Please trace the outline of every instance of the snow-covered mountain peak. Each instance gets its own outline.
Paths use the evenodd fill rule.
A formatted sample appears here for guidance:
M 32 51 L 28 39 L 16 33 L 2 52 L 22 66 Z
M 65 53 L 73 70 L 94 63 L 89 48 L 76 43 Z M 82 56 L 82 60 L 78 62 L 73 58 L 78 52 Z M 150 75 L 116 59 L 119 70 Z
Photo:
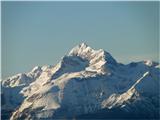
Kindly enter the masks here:
M 39 66 L 35 66 L 32 70 L 31 72 L 41 71 L 41 67 Z
M 84 47 L 88 47 L 88 45 L 84 42 L 80 44 L 79 45 L 79 46 Z
M 143 61 L 145 65 L 150 66 L 150 67 L 153 66 L 153 67 L 158 65 L 158 63 L 150 60 L 147 60 Z
M 71 50 L 70 53 L 64 56 L 59 63 L 53 66 L 48 66 L 46 65 L 41 67 L 37 66 L 28 73 L 18 74 L 3 81 L 2 84 L 2 108 L 4 109 L 3 113 L 4 117 L 8 108 L 12 108 L 8 115 L 11 120 L 24 119 L 56 119 L 71 118 L 74 116 L 76 116 L 94 113 L 105 109 L 105 111 L 112 110 L 115 108 L 126 111 L 132 114 L 132 110 L 136 110 L 137 113 L 146 110 L 149 112 L 145 113 L 147 115 L 155 111 L 159 111 L 159 108 L 157 108 L 159 97 L 159 76 L 160 74 L 158 65 L 151 61 L 132 62 L 132 63 L 126 65 L 117 63 L 110 53 L 103 50 L 104 49 L 95 50 L 84 43 L 78 45 Z M 13 113 L 11 117 L 11 115 L 11 111 Z
M 29 79 L 30 80 L 27 75 L 23 73 L 20 73 L 18 74 L 8 78 L 7 79 L 2 81 L 2 85 L 6 87 L 13 87 L 23 85 L 27 83 L 28 83 Z
M 84 43 L 82 43 L 80 44 L 75 47 L 69 52 L 69 56 L 78 56 L 85 57 L 83 56 L 87 53 L 91 54 L 96 51 L 90 47 L 86 44 Z
M 94 60 L 94 63 L 100 61 L 100 60 L 105 62 L 107 63 L 111 63 L 116 64 L 116 60 L 111 56 L 111 54 L 102 49 L 96 50 L 92 48 L 86 44 L 84 43 L 82 43 L 80 44 L 75 47 L 69 52 L 68 56 L 78 56 L 82 58 L 83 59 L 88 60 L 92 65 Z
M 71 50 L 68 55 L 64 56 L 61 61 L 62 62 L 64 66 L 66 64 L 68 66 L 70 63 L 72 67 L 73 66 L 77 66 L 78 68 L 78 65 L 83 66 L 83 69 L 77 69 L 80 70 L 84 70 L 92 72 L 95 72 L 101 74 L 109 73 L 111 67 L 112 65 L 112 69 L 117 63 L 116 61 L 111 55 L 111 54 L 102 49 L 96 50 L 87 45 L 88 44 L 83 43 L 78 45 Z M 66 69 L 70 68 L 70 67 L 66 67 L 68 68 Z M 74 68 L 73 68 L 74 70 L 76 69 Z

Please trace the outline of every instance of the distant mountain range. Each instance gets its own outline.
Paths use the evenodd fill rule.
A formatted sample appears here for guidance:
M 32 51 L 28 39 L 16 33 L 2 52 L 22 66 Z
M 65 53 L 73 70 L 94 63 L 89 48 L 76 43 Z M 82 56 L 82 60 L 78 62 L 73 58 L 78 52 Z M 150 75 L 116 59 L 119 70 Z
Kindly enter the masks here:
M 111 54 L 101 49 L 96 51 L 84 43 L 82 43 L 71 50 L 69 54 L 65 55 L 57 65 L 53 66 L 41 66 L 43 67 L 36 66 L 31 72 L 27 73 L 21 73 L 1 81 L 2 119 L 21 120 L 60 119 L 112 119 L 119 118 L 123 119 L 127 118 L 152 119 L 159 119 L 160 117 L 159 111 L 160 105 L 159 107 L 160 94 L 159 90 L 160 84 L 160 64 L 152 61 L 132 62 L 126 65 L 119 63 L 111 56 Z

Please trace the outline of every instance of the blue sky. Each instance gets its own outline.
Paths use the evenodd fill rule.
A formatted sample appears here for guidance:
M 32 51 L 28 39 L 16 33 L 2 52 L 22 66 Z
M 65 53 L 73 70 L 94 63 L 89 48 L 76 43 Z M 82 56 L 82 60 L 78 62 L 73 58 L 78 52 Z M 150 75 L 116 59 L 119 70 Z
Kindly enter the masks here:
M 111 53 L 114 58 L 118 61 L 126 64 L 132 61 L 139 61 L 147 59 L 158 61 L 158 56 L 159 48 L 158 50 L 159 40 L 158 32 L 159 23 L 158 2 L 22 2 L 24 1 L 19 2 L 13 1 L 15 2 L 2 2 L 2 11 L 1 15 L 2 19 L 2 63 L 2 77 L 4 78 L 15 74 L 21 72 L 27 72 L 31 70 L 34 66 L 40 65 L 53 65 L 57 63 L 61 58 L 63 56 L 69 52 L 71 48 L 80 43 L 85 42 L 92 47 L 96 49 L 101 48 Z

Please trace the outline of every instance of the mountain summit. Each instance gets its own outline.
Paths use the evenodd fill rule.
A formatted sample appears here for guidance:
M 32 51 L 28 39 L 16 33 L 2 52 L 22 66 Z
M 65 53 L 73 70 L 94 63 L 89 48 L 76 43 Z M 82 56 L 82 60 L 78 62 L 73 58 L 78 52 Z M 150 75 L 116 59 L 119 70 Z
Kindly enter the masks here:
M 89 61 L 93 61 L 97 58 L 98 59 L 104 59 L 106 62 L 110 63 L 114 63 L 115 65 L 116 61 L 108 52 L 107 52 L 101 49 L 97 50 L 95 50 L 88 46 L 87 44 L 83 43 L 75 47 L 69 52 L 69 56 L 78 56 L 84 58 L 82 59 L 87 59 Z
M 101 119 L 130 118 L 135 119 L 133 118 L 158 119 L 159 117 L 159 76 L 160 78 L 159 64 L 151 61 L 132 62 L 126 65 L 118 63 L 111 55 L 111 54 L 101 49 L 96 51 L 84 43 L 81 44 L 76 46 L 67 54 L 61 59 L 59 63 L 54 66 L 41 66 L 43 67 L 36 66 L 31 72 L 27 73 L 21 73 L 14 76 L 8 78 L 2 81 L 2 91 L 1 95 L 2 99 L 2 119 L 6 119 L 15 120 L 24 119 L 28 120 L 29 119 L 33 120 L 38 119 L 70 119 L 74 118 L 79 119 Z
M 83 43 L 75 47 L 70 51 L 68 56 L 76 56 L 82 58 L 82 59 L 87 61 L 88 63 L 88 67 L 85 69 L 88 70 L 93 71 L 101 73 L 105 73 L 106 71 L 108 69 L 110 69 L 106 67 L 109 66 L 109 64 L 116 65 L 117 63 L 115 59 L 110 55 L 111 54 L 101 49 L 97 50 L 95 50 L 88 46 L 87 44 Z M 107 69 L 104 69 L 106 68 L 107 68 Z

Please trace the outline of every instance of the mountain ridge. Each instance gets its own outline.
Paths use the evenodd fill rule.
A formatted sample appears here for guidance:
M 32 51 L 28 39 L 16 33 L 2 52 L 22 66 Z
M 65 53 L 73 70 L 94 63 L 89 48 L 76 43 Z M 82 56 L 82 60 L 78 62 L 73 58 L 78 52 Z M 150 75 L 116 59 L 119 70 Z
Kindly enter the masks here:
M 137 108 L 137 112 L 140 112 L 138 105 L 142 101 L 148 106 L 144 109 L 148 110 L 151 109 L 154 115 L 151 117 L 158 117 L 157 113 L 153 112 L 159 110 L 159 106 L 157 107 L 159 96 L 159 79 L 160 73 L 159 68 L 159 64 L 151 61 L 133 62 L 129 64 L 125 65 L 118 63 L 111 55 L 111 54 L 101 49 L 99 50 L 95 50 L 83 43 L 72 49 L 69 53 L 65 55 L 57 65 L 53 66 L 43 66 L 41 67 L 37 66 L 31 70 L 31 72 L 25 74 L 19 74 L 2 81 L 2 91 L 3 99 L 2 110 L 12 110 L 14 114 L 8 113 L 8 117 L 12 120 L 21 119 L 50 119 L 59 118 L 70 117 L 93 113 L 103 109 L 108 109 L 117 108 L 123 111 L 131 111 L 133 107 Z M 128 94 L 129 93 L 133 94 L 133 97 Z M 12 100 L 13 104 L 10 104 Z M 140 101 L 137 104 L 136 101 Z M 110 104 L 108 106 L 104 104 Z M 151 102 L 154 101 L 154 104 Z M 152 106 L 152 109 L 149 107 Z

